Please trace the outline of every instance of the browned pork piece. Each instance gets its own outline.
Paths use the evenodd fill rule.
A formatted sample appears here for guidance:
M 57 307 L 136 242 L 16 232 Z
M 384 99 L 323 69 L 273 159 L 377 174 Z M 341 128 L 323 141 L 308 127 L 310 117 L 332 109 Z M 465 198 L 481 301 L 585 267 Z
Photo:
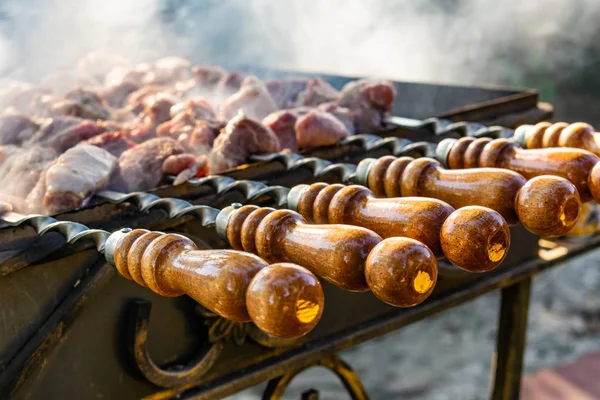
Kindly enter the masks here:
M 255 77 L 247 77 L 244 81 L 239 91 L 228 98 L 222 103 L 219 112 L 219 118 L 227 121 L 234 117 L 239 111 L 243 111 L 246 116 L 253 119 L 261 120 L 271 113 L 279 109 L 271 97 L 265 85 Z
M 341 106 L 334 102 L 330 102 L 328 103 L 323 103 L 318 106 L 318 109 L 330 113 L 343 123 L 347 130 L 349 135 L 355 135 L 354 121 L 355 117 L 353 112 L 349 109 Z
M 84 143 L 80 144 L 68 150 L 49 165 L 41 175 L 34 189 L 27 199 L 30 210 L 37 209 L 45 213 L 52 214 L 63 212 L 82 206 L 94 192 L 103 188 L 107 185 L 118 164 L 116 158 L 101 148 Z
M 119 166 L 119 173 L 111 183 L 111 187 L 116 190 L 130 192 L 148 190 L 156 187 L 160 182 L 163 176 L 163 163 L 169 156 L 185 153 L 185 148 L 179 143 L 171 138 L 161 137 L 146 141 L 122 153 L 118 160 Z
M 156 130 L 159 125 L 170 120 L 170 110 L 176 101 L 171 95 L 160 93 L 154 96 L 148 97 L 144 100 L 145 106 L 144 111 L 140 114 L 136 120 L 131 121 L 128 125 L 129 130 L 128 135 L 133 142 L 140 143 L 148 139 L 156 136 Z
M 215 119 L 216 115 L 213 108 L 209 102 L 205 98 L 199 97 L 197 98 L 193 98 L 176 104 L 171 107 L 170 112 L 170 116 L 174 117 L 178 114 L 184 112 L 188 112 L 196 119 L 200 120 Z
M 307 81 L 305 89 L 299 93 L 295 102 L 296 106 L 300 107 L 304 106 L 315 107 L 323 103 L 330 102 L 338 100 L 340 93 L 322 78 L 315 78 Z
M 341 139 L 348 136 L 348 132 L 343 123 L 331 114 L 320 110 L 315 109 L 298 118 L 295 125 L 296 137 L 298 144 L 301 148 L 307 149 L 321 146 L 325 146 L 334 144 Z
M 29 139 L 39 128 L 39 124 L 23 114 L 17 113 L 8 113 L 0 116 L 0 145 L 5 145 L 9 144 L 18 145 Z
M 278 138 L 281 150 L 288 149 L 294 152 L 298 151 L 298 145 L 296 137 L 295 125 L 299 114 L 295 109 L 287 109 L 285 110 L 281 110 L 270 114 L 263 119 L 262 123 L 273 131 Z
M 88 144 L 96 146 L 102 148 L 111 154 L 116 157 L 120 157 L 123 152 L 135 146 L 134 142 L 129 141 L 121 131 L 117 131 L 115 132 L 106 132 L 88 139 L 87 142 Z
M 86 119 L 99 120 L 105 120 L 110 119 L 111 115 L 108 106 L 100 96 L 92 90 L 81 88 L 77 88 L 67 93 L 62 100 L 56 102 L 52 105 L 51 110 L 52 115 L 59 116 L 73 116 Z
M 184 153 L 185 154 L 172 155 L 165 160 L 163 164 L 163 173 L 176 176 L 175 180 L 172 184 L 177 185 L 183 183 L 188 180 L 197 177 L 202 177 L 208 173 L 207 157 L 203 155 L 198 157 L 192 154 Z
M 194 66 L 191 68 L 193 77 L 199 87 L 204 88 L 210 90 L 214 89 L 219 82 L 227 73 L 223 68 L 215 66 Z
M 375 131 L 381 128 L 383 117 L 390 112 L 396 94 L 396 90 L 391 82 L 365 79 L 349 82 L 343 87 L 338 104 L 351 110 L 354 114 L 355 129 L 359 133 L 366 133 Z
M 266 86 L 271 96 L 279 108 L 283 109 L 293 107 L 300 93 L 306 89 L 308 80 L 300 78 L 290 78 L 286 79 L 280 79 L 267 81 Z
M 124 106 L 129 95 L 135 92 L 140 89 L 140 85 L 130 81 L 123 81 L 123 82 L 112 86 L 106 87 L 100 90 L 99 94 L 109 106 L 116 108 L 120 108 Z
M 202 120 L 200 121 L 196 121 L 194 128 L 191 132 L 188 139 L 186 139 L 187 132 L 183 137 L 179 136 L 179 140 L 185 142 L 189 148 L 193 150 L 195 154 L 207 154 L 211 149 L 215 140 L 222 129 L 226 126 L 225 122 L 214 120 Z
M 114 123 L 99 121 L 94 121 L 71 117 L 58 117 L 60 118 L 47 119 L 43 122 L 36 134 L 30 138 L 26 145 L 34 145 L 36 144 L 51 147 L 61 153 L 81 142 L 103 133 L 112 128 L 115 128 Z
M 53 149 L 35 146 L 28 149 L 24 149 L 13 146 L 0 146 L 0 200 L 11 203 L 16 211 L 25 213 L 38 211 L 37 209 L 30 211 L 25 201 L 26 197 L 30 194 L 38 181 L 41 174 L 49 163 L 53 161 L 58 155 Z
M 208 157 L 209 167 L 210 171 L 214 174 L 236 167 L 245 163 L 249 155 L 255 154 L 275 152 L 279 151 L 279 142 L 276 135 L 267 127 L 261 123 L 251 118 L 247 117 L 241 110 L 235 117 L 230 120 L 214 142 L 214 146 Z

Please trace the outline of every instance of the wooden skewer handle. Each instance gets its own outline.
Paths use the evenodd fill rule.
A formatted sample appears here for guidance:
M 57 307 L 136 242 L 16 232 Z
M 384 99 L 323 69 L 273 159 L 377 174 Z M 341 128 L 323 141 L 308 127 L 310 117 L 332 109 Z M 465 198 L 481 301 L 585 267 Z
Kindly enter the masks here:
M 253 252 L 271 262 L 290 261 L 304 266 L 331 284 L 348 291 L 365 291 L 370 289 L 376 297 L 392 305 L 400 307 L 409 307 L 424 301 L 432 292 L 437 280 L 437 263 L 434 255 L 425 245 L 414 240 L 404 238 L 400 241 L 384 240 L 374 232 L 362 227 L 337 224 L 325 224 L 317 225 L 307 224 L 300 214 L 290 210 L 278 210 L 247 205 L 240 207 L 231 206 L 222 210 L 222 217 L 217 219 L 217 228 L 233 248 Z
M 585 150 L 572 148 L 522 149 L 516 142 L 505 139 L 496 139 L 464 137 L 460 139 L 446 139 L 439 144 L 437 159 L 443 162 L 451 169 L 486 167 L 505 168 L 519 173 L 528 179 L 543 175 L 552 175 L 564 178 L 571 182 L 577 189 L 582 201 L 586 202 L 592 199 L 594 193 L 600 193 L 600 188 L 595 186 L 594 180 L 591 176 L 593 168 L 600 160 L 597 156 Z M 600 197 L 596 197 L 597 202 Z
M 527 180 L 521 175 L 513 171 L 497 168 L 473 168 L 454 170 L 447 170 L 436 160 L 429 158 L 419 158 L 386 156 L 378 159 L 364 159 L 359 165 L 357 176 L 359 183 L 367 185 L 379 197 L 414 196 L 430 197 L 442 200 L 457 208 L 474 205 L 486 207 L 496 211 L 511 225 L 520 222 L 530 231 L 544 237 L 557 237 L 566 234 L 574 225 L 577 219 L 580 202 L 576 188 L 568 181 L 560 177 L 548 176 L 541 177 L 530 185 L 526 185 Z M 539 201 L 546 195 L 550 200 Z
M 535 125 L 523 125 L 516 129 L 514 137 L 517 142 L 524 148 L 529 149 L 543 148 L 562 147 L 580 148 L 591 152 L 600 157 L 600 134 L 590 125 L 586 123 L 580 122 L 570 124 L 563 122 L 553 123 L 545 122 L 541 122 Z
M 508 225 L 498 213 L 490 209 L 480 209 L 475 213 L 467 209 L 455 210 L 448 204 L 438 199 L 412 197 L 398 198 L 376 198 L 372 191 L 362 186 L 327 185 L 321 182 L 310 185 L 299 185 L 292 189 L 288 196 L 288 204 L 299 211 L 306 219 L 321 223 L 343 223 L 361 226 L 372 230 L 384 238 L 405 237 L 416 240 L 426 245 L 438 258 L 445 256 L 455 265 L 466 270 L 488 271 L 495 268 L 503 260 L 509 244 Z M 483 257 L 473 251 L 479 247 L 484 248 L 500 245 L 499 251 L 492 257 Z M 465 240 L 457 241 L 456 235 L 465 235 Z M 457 248 L 454 243 L 462 243 L 461 248 Z M 443 226 L 448 228 L 444 233 Z
M 253 321 L 260 329 L 275 336 L 290 338 L 302 336 L 311 330 L 319 321 L 324 303 L 324 296 L 320 283 L 310 271 L 292 264 L 269 264 L 255 255 L 233 250 L 199 250 L 191 240 L 181 235 L 136 229 L 114 233 L 106 242 L 106 258 L 116 266 L 121 275 L 163 296 L 173 297 L 186 294 L 208 309 L 223 317 L 238 321 Z
M 237 208 L 231 206 L 223 209 L 217 222 L 218 230 L 224 233 L 224 237 L 234 249 L 252 252 L 270 262 L 291 262 L 305 267 L 328 282 L 345 290 L 354 291 L 368 291 L 364 270 L 365 261 L 369 253 L 382 239 L 379 235 L 365 228 L 345 225 L 309 225 L 300 214 L 290 210 L 278 210 L 248 205 Z M 218 227 L 225 225 L 224 229 Z

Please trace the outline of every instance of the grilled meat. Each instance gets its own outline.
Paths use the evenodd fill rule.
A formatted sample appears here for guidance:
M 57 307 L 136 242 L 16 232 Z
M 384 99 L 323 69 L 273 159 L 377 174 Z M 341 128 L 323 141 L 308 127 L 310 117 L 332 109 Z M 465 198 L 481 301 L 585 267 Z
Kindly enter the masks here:
M 343 123 L 331 114 L 320 110 L 313 110 L 308 113 L 299 117 L 295 123 L 296 138 L 299 146 L 306 149 L 315 147 L 331 145 L 343 138 L 348 136 L 348 132 Z
M 112 188 L 125 191 L 150 189 L 159 184 L 164 174 L 177 176 L 176 183 L 211 172 L 215 173 L 241 165 L 253 154 L 329 145 L 354 132 L 368 132 L 380 128 L 382 117 L 389 113 L 395 94 L 395 88 L 388 82 L 363 80 L 349 83 L 339 92 L 321 78 L 296 78 L 262 81 L 239 72 L 229 72 L 217 67 L 192 66 L 186 59 L 171 57 L 137 65 L 114 57 L 92 54 L 78 62 L 77 69 L 47 75 L 39 86 L 21 82 L 3 81 L 0 90 L 0 107 L 4 107 L 0 120 L 0 180 L 0 201 L 11 203 L 15 210 L 49 212 L 81 206 L 90 193 L 105 184 L 107 172 Z M 82 164 L 82 180 L 73 182 L 86 190 L 70 189 L 66 183 L 78 164 Z M 98 170 L 96 175 L 86 172 L 88 156 Z M 111 168 L 107 156 L 117 158 L 118 167 Z
M 391 109 L 393 101 L 396 95 L 396 91 L 394 87 L 390 82 L 382 81 L 359 80 L 350 82 L 343 87 L 338 104 L 351 110 L 354 114 L 355 128 L 357 132 L 362 133 L 372 132 L 381 128 L 382 123 L 382 119 Z
M 271 113 L 277 111 L 278 108 L 268 91 L 264 83 L 253 77 L 247 77 L 244 81 L 239 91 L 225 100 L 220 109 L 219 114 L 219 118 L 223 120 L 230 120 L 240 111 L 250 118 L 261 120 Z
M 85 143 L 81 143 L 67 151 L 58 158 L 50 163 L 40 175 L 36 186 L 27 199 L 30 210 L 39 210 L 51 214 L 67 211 L 80 206 L 96 191 L 105 187 L 108 183 L 117 166 L 117 159 L 103 149 Z
M 178 142 L 170 138 L 163 137 L 149 140 L 123 152 L 118 159 L 119 168 L 119 172 L 111 183 L 111 187 L 116 190 L 129 192 L 134 191 L 141 191 L 151 189 L 157 186 L 163 177 L 163 163 L 169 156 L 185 153 L 185 148 Z
M 0 116 L 0 145 L 5 145 L 9 144 L 18 145 L 29 139 L 39 128 L 39 124 L 23 114 L 15 113 L 11 113 Z
M 279 151 L 280 147 L 278 138 L 269 128 L 258 121 L 248 117 L 244 113 L 240 111 L 234 118 L 230 120 L 214 142 L 214 146 L 208 157 L 209 165 L 211 173 L 218 173 L 236 167 L 245 163 L 249 155 L 254 154 L 274 152 Z
M 115 157 L 119 157 L 125 151 L 134 147 L 135 143 L 128 140 L 125 136 L 120 130 L 115 132 L 106 132 L 88 139 L 87 143 L 101 148 L 105 150 Z

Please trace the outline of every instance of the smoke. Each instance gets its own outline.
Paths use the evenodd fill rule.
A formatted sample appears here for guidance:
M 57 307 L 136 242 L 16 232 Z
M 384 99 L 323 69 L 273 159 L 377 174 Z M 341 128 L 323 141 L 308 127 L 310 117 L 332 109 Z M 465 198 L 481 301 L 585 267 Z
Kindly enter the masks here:
M 119 54 L 138 61 L 169 55 L 185 56 L 198 63 L 222 64 L 229 66 L 247 64 L 354 75 L 381 76 L 405 80 L 434 81 L 468 84 L 497 83 L 521 83 L 525 74 L 532 69 L 551 76 L 582 68 L 598 47 L 594 40 L 600 15 L 600 3 L 596 0 L 542 0 L 526 2 L 519 0 L 429 0 L 417 1 L 353 0 L 222 0 L 218 1 L 102 0 L 14 0 L 0 5 L 0 73 L 10 67 L 13 74 L 36 78 L 52 70 L 73 68 L 78 57 L 88 52 L 100 50 Z

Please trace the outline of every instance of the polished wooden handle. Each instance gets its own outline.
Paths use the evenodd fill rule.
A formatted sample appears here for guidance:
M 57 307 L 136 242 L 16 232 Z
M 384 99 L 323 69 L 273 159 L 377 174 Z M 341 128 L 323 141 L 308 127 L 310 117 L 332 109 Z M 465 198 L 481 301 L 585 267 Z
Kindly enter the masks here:
M 553 123 L 545 122 L 541 122 L 535 125 L 527 125 L 519 127 L 515 132 L 515 137 L 522 146 L 528 149 L 562 147 L 580 148 L 591 152 L 600 157 L 600 136 L 592 126 L 586 123 L 580 122 L 570 124 L 563 122 Z
M 323 183 L 316 183 L 304 188 L 297 204 L 297 211 L 310 222 L 357 225 L 372 230 L 384 238 L 395 237 L 405 237 L 414 239 L 424 244 L 432 250 L 436 257 L 443 257 L 440 242 L 440 233 L 443 223 L 454 210 L 451 206 L 444 202 L 436 199 L 410 198 L 379 199 L 367 188 L 356 185 L 346 186 L 339 184 L 330 185 Z
M 531 232 L 544 237 L 557 237 L 565 235 L 576 223 L 580 202 L 575 186 L 563 178 L 551 176 L 545 176 L 526 186 L 527 180 L 521 175 L 513 171 L 497 168 L 474 168 L 454 170 L 444 169 L 438 161 L 430 158 L 419 158 L 386 156 L 378 159 L 367 159 L 360 162 L 367 171 L 366 182 L 377 196 L 424 196 L 442 200 L 456 208 L 474 205 L 487 207 L 498 212 L 511 225 L 520 222 Z M 553 200 L 539 201 L 547 196 Z M 563 210 L 570 210 L 567 214 Z
M 488 259 L 485 264 L 481 264 L 481 257 L 473 252 L 476 245 L 487 247 L 494 236 L 493 242 L 502 243 L 504 250 L 508 248 L 509 236 L 504 236 L 508 231 L 508 225 L 498 213 L 488 208 L 477 216 L 462 209 L 455 211 L 449 204 L 436 199 L 412 197 L 398 198 L 376 198 L 370 190 L 361 186 L 328 185 L 323 183 L 317 183 L 310 185 L 298 185 L 289 196 L 299 199 L 293 202 L 298 211 L 309 220 L 319 223 L 340 223 L 356 225 L 370 229 L 385 238 L 396 237 L 407 237 L 425 244 L 438 258 L 445 256 L 458 267 L 469 270 L 475 262 L 479 263 L 477 270 L 491 270 L 498 266 L 505 257 Z M 472 244 L 461 249 L 451 246 L 455 233 L 460 232 L 466 235 L 466 240 Z M 470 226 L 485 225 L 487 222 L 493 230 L 459 229 L 459 225 Z M 457 225 L 456 229 L 448 229 L 444 239 L 442 229 L 444 224 Z M 452 222 L 446 223 L 450 216 Z M 444 241 L 448 246 L 443 247 Z M 460 257 L 455 256 L 460 253 Z
M 354 291 L 364 291 L 368 290 L 364 269 L 367 256 L 374 246 L 382 240 L 380 236 L 368 229 L 345 225 L 309 225 L 300 214 L 290 210 L 277 210 L 270 208 L 262 208 L 248 205 L 232 211 L 227 223 L 226 237 L 229 243 L 235 249 L 253 252 L 270 262 L 292 262 L 303 266 L 330 283 L 345 290 Z
M 345 290 L 352 291 L 365 291 L 370 289 L 376 297 L 389 304 L 399 307 L 408 307 L 422 302 L 430 295 L 437 280 L 437 264 L 433 253 L 423 244 L 414 240 L 407 239 L 403 241 L 390 243 L 391 239 L 385 240 L 375 233 L 365 228 L 337 224 L 321 225 L 308 225 L 299 213 L 288 210 L 275 210 L 271 208 L 260 208 L 251 205 L 223 210 L 231 213 L 227 221 L 226 237 L 232 247 L 254 252 L 268 261 L 290 261 L 304 266 L 326 281 Z
M 484 167 L 492 167 L 509 169 L 519 173 L 528 179 L 543 175 L 551 175 L 563 177 L 571 182 L 578 190 L 581 200 L 585 202 L 592 199 L 592 194 L 599 191 L 590 177 L 591 171 L 600 159 L 586 150 L 571 148 L 523 149 L 516 143 L 507 139 L 498 139 L 492 140 L 488 138 L 475 139 L 471 137 L 465 137 L 454 142 L 447 156 L 447 164 L 450 169 Z M 599 196 L 596 200 L 600 200 Z
M 431 250 L 418 241 L 408 238 L 390 238 L 384 240 L 375 246 L 367 258 L 365 270 L 367 281 L 370 289 L 379 299 L 389 304 L 399 307 L 409 307 L 423 302 L 432 292 L 437 281 L 438 271 L 436 259 Z
M 237 321 L 252 321 L 262 330 L 272 335 L 290 338 L 304 335 L 314 327 L 320 318 L 324 302 L 324 294 L 316 277 L 309 271 L 301 267 L 282 264 L 268 265 L 265 261 L 255 255 L 233 250 L 199 250 L 191 240 L 183 236 L 137 229 L 124 234 L 119 238 L 114 250 L 114 263 L 119 272 L 126 278 L 134 281 L 158 294 L 171 297 L 186 294 L 207 308 L 221 316 Z M 286 296 L 281 296 L 282 285 L 287 289 Z M 277 282 L 279 286 L 272 286 L 270 282 Z

